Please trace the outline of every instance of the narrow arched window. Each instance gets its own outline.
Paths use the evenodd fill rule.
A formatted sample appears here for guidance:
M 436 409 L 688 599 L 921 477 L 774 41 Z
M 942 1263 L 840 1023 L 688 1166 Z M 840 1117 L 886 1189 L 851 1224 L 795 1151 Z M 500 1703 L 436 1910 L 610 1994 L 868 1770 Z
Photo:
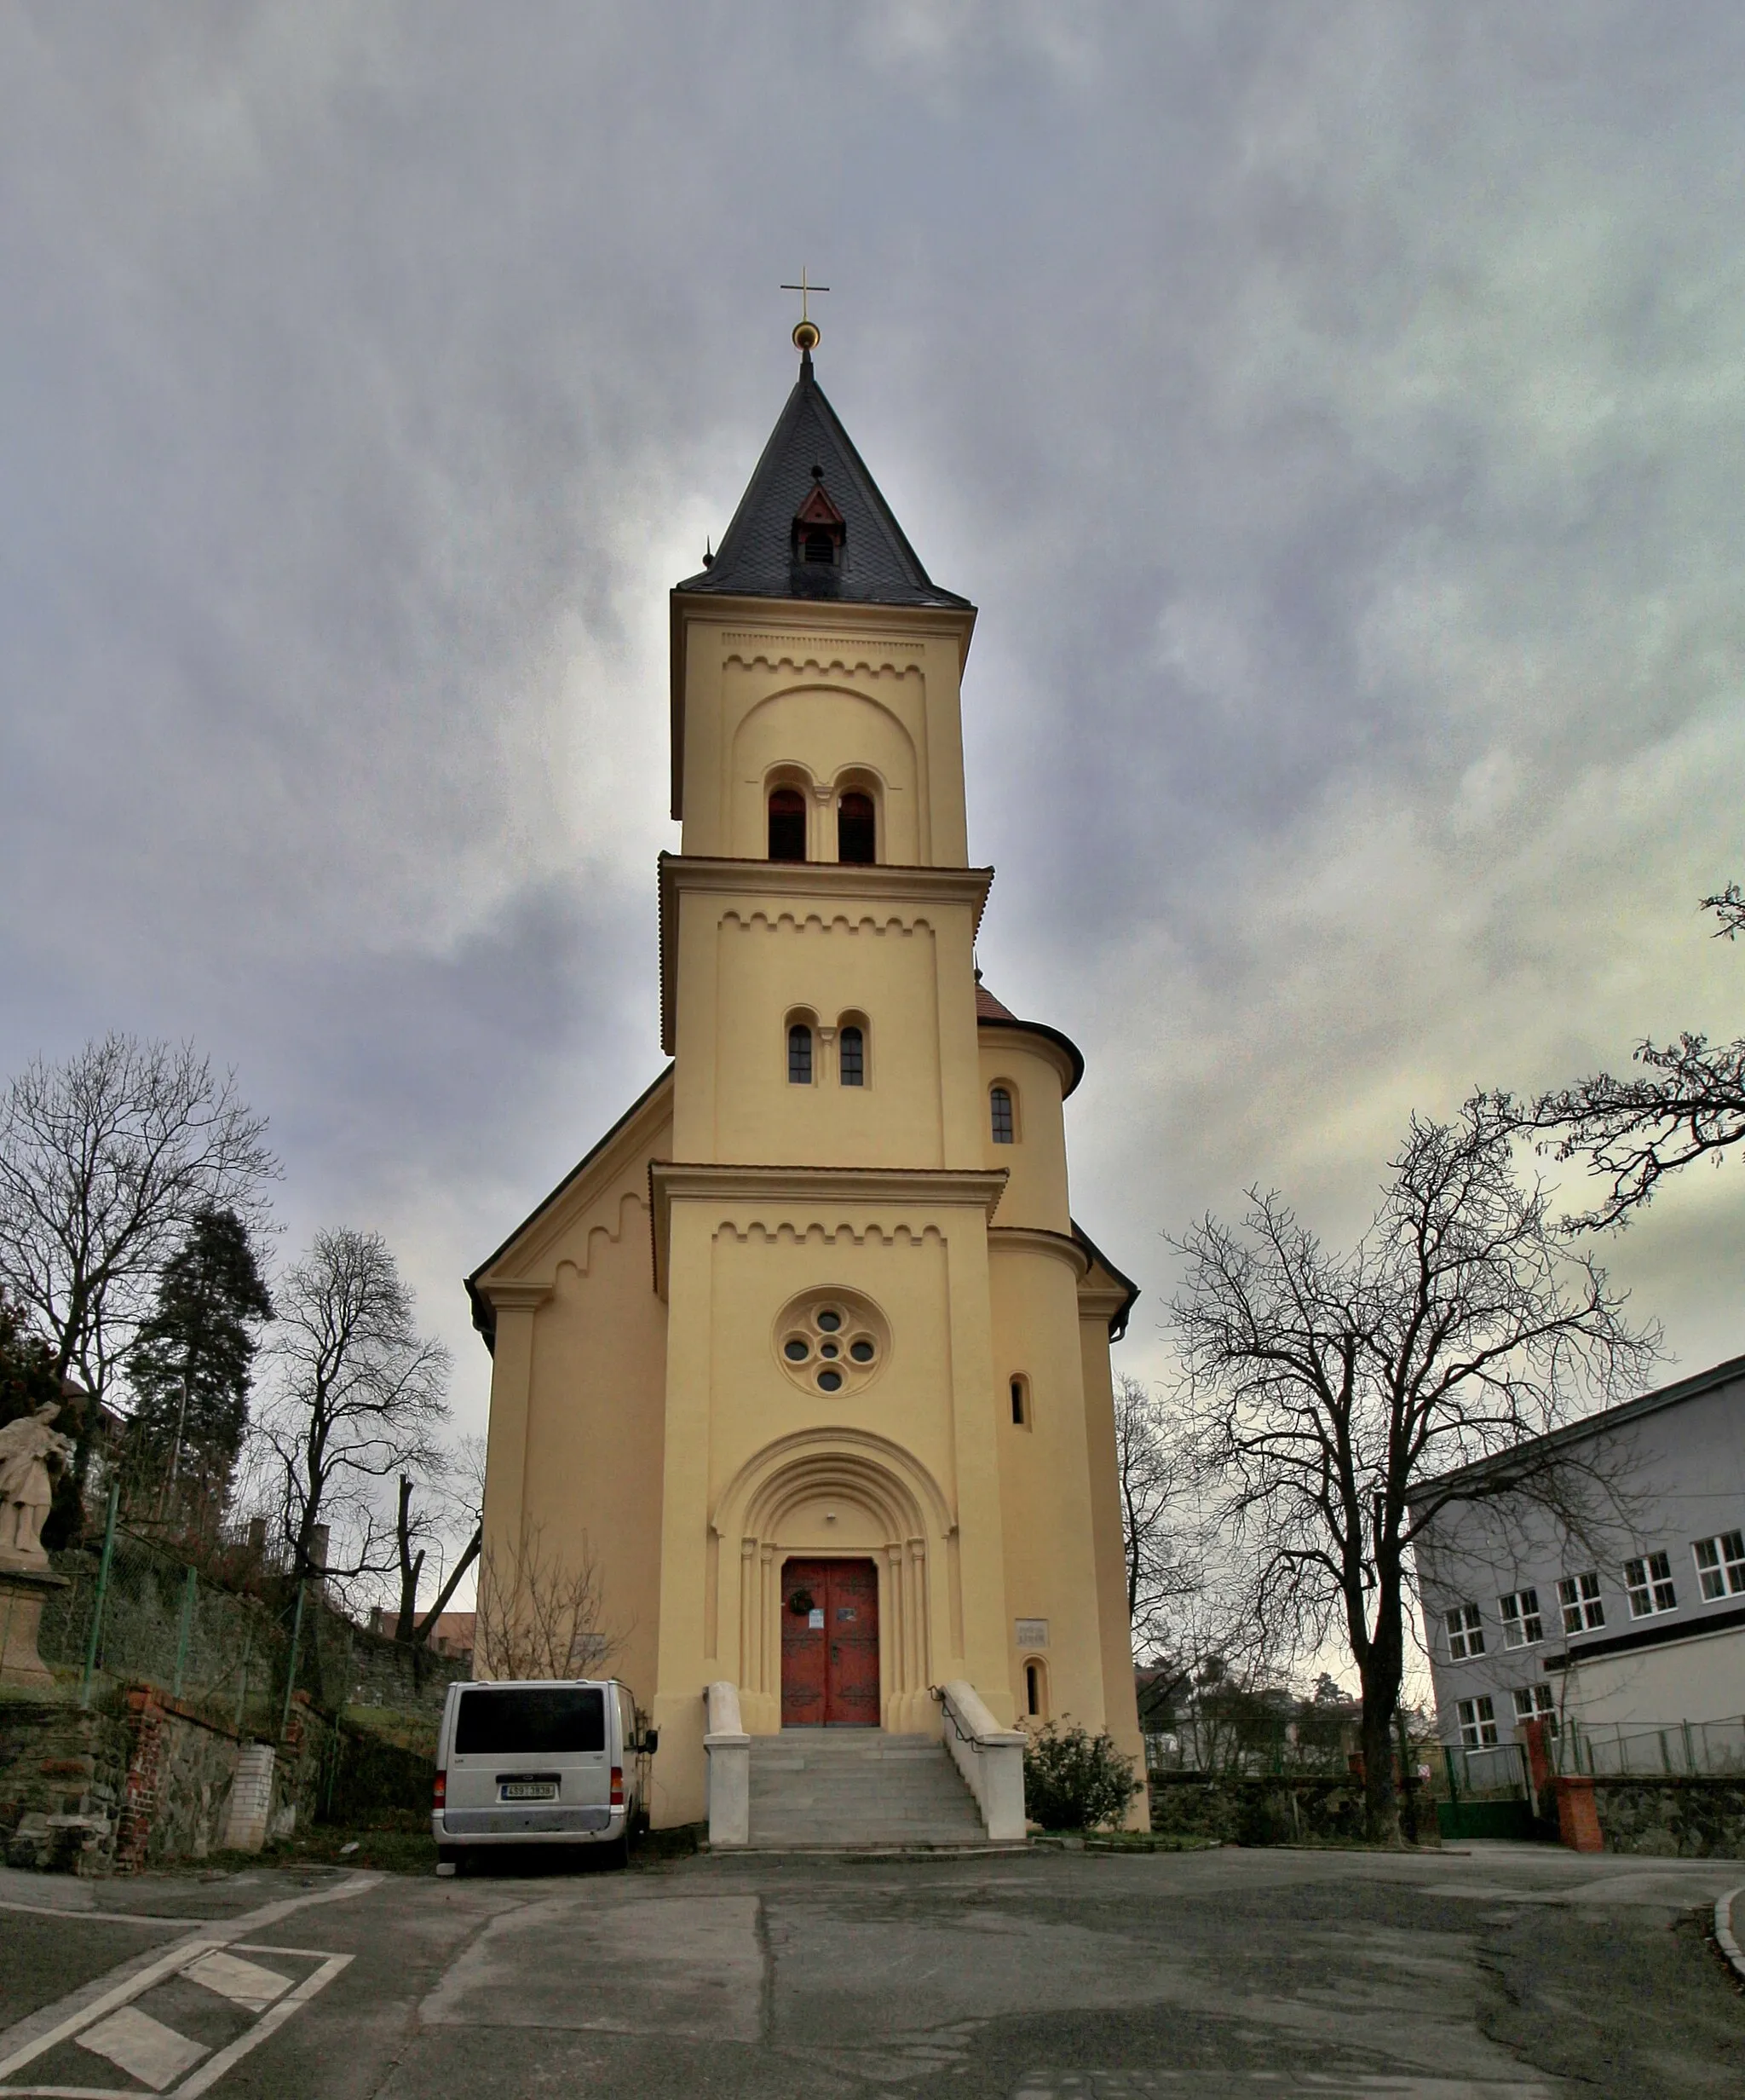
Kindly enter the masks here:
M 840 862 L 872 864 L 876 860 L 876 811 L 872 798 L 862 791 L 849 791 L 840 797 L 838 816 L 838 857 Z
M 991 1137 L 995 1144 L 1011 1145 L 1015 1140 L 1015 1123 L 1012 1097 L 1010 1091 L 1003 1086 L 997 1086 L 990 1090 Z
M 791 1084 L 809 1086 L 812 1083 L 814 1064 L 812 1030 L 805 1024 L 797 1023 L 790 1026 L 787 1037 L 788 1054 L 788 1078 Z
M 1040 1665 L 1034 1662 L 1028 1662 L 1024 1667 L 1027 1713 L 1033 1717 L 1042 1718 L 1044 1712 L 1044 1693 Z
M 770 793 L 768 806 L 769 857 L 772 861 L 803 862 L 807 859 L 807 818 L 804 796 L 794 788 L 778 788 Z
M 865 1048 L 863 1030 L 858 1026 L 850 1025 L 842 1028 L 838 1040 L 838 1064 L 840 1083 L 845 1087 L 861 1087 L 865 1085 Z
M 1028 1427 L 1029 1410 L 1026 1382 L 1022 1376 L 1014 1376 L 1010 1382 L 1010 1396 L 1012 1423 L 1016 1426 Z

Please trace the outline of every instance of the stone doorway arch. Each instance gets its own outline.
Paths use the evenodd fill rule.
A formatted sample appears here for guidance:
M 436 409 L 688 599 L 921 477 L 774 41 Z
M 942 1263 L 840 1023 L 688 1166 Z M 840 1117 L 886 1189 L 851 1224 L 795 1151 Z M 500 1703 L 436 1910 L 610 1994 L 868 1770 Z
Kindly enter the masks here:
M 870 1433 L 840 1430 L 799 1433 L 768 1445 L 742 1467 L 719 1498 L 711 1525 L 711 1578 L 717 1653 L 739 1684 L 745 1725 L 753 1733 L 775 1733 L 780 1727 L 782 1566 L 789 1556 L 872 1558 L 878 1569 L 881 1707 L 884 1728 L 893 1733 L 935 1733 L 939 1723 L 928 1687 L 952 1674 L 951 1662 L 961 1648 L 956 1532 L 945 1497 L 929 1471 L 901 1446 Z

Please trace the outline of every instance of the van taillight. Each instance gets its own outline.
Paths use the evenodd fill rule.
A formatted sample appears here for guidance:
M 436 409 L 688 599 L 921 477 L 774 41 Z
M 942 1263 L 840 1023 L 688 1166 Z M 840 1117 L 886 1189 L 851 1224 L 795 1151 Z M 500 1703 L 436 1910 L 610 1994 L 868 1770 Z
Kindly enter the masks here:
M 622 1767 L 613 1766 L 611 1770 L 610 1805 L 613 1808 L 624 1807 L 625 1800 Z
M 435 1774 L 433 1793 L 433 1806 L 440 1810 L 446 1805 L 446 1772 L 440 1770 Z

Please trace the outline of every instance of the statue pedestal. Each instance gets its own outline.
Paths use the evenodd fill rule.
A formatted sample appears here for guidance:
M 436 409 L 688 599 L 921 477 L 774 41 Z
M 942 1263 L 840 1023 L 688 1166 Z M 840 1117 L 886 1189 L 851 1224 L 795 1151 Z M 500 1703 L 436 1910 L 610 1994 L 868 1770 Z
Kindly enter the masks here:
M 45 1566 L 9 1566 L 0 1561 L 0 1687 L 53 1691 L 57 1680 L 42 1661 L 37 1647 L 42 1607 L 55 1590 L 66 1587 L 66 1579 Z

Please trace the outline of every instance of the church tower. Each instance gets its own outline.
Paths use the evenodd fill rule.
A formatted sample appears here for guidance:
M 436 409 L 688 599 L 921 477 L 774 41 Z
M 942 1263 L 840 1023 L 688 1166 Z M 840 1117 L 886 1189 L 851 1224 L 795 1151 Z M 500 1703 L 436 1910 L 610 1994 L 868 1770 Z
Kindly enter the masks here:
M 967 1678 L 1000 1723 L 1068 1716 L 1139 1755 L 1116 1483 L 1109 1355 L 1137 1294 L 1070 1217 L 1063 1110 L 1083 1061 L 1059 1030 L 1011 1015 L 977 980 L 973 947 L 993 872 L 968 862 L 959 695 L 976 609 L 930 580 L 816 380 L 815 327 L 802 322 L 800 374 L 712 561 L 671 592 L 672 802 L 682 850 L 659 860 L 661 1007 L 669 1070 L 470 1280 L 476 1321 L 494 1351 L 486 1514 L 488 1580 L 530 1562 L 593 1564 L 613 1661 L 662 1731 L 653 1782 L 656 1823 L 691 1822 L 705 1813 L 704 1686 L 730 1680 L 752 1735 L 821 1725 L 938 1734 L 934 1685 Z

